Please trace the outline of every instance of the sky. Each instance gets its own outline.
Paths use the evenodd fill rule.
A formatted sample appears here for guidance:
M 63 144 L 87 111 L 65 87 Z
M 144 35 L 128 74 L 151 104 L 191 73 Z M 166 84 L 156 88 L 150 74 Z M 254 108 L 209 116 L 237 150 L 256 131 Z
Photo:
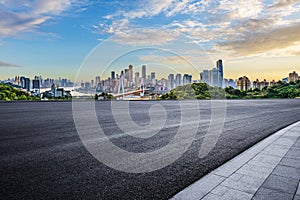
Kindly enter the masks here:
M 278 80 L 288 76 L 291 71 L 300 71 L 300 0 L 152 0 L 121 1 L 95 0 L 0 0 L 0 81 L 18 75 L 30 76 L 40 75 L 53 78 L 64 77 L 74 80 L 84 79 L 89 81 L 98 75 L 104 78 L 113 70 L 118 71 L 132 64 L 138 72 L 143 64 L 147 64 L 147 72 L 155 71 L 158 77 L 177 72 L 193 74 L 193 79 L 199 79 L 199 73 L 204 69 L 214 68 L 216 60 L 223 59 L 225 77 L 236 79 L 241 76 L 247 75 L 252 80 L 257 79 Z

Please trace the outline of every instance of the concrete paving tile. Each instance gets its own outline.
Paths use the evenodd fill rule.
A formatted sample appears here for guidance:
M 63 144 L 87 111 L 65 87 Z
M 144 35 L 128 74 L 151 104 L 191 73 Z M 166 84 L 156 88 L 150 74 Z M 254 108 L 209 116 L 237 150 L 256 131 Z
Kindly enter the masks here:
M 229 177 L 227 178 L 232 180 L 234 181 L 237 181 L 241 179 L 244 175 L 243 174 L 239 174 L 235 173 L 233 174 Z
M 258 178 L 265 179 L 269 176 L 275 167 L 271 168 L 261 167 L 263 166 L 258 166 L 247 164 L 246 164 L 236 172 L 236 173 Z
M 228 200 L 230 199 L 226 199 L 217 195 L 211 193 L 207 195 L 200 200 Z
M 296 168 L 286 166 L 278 165 L 274 170 L 272 173 L 272 174 L 280 176 L 289 178 L 293 178 L 300 179 L 300 170 Z
M 266 163 L 264 162 L 260 162 L 253 160 L 251 160 L 247 163 L 254 166 L 267 168 L 272 169 L 274 169 L 275 168 L 277 164 Z
M 247 193 L 237 190 L 235 190 L 231 189 L 227 191 L 223 196 L 223 198 L 233 200 L 251 200 L 253 195 L 248 193 Z
M 264 181 L 264 179 L 256 178 L 248 176 L 243 176 L 240 180 L 236 181 L 230 179 L 226 179 L 225 181 L 221 183 L 221 186 L 229 187 L 229 188 L 237 190 L 251 194 L 254 194 L 263 183 Z
M 280 192 L 278 191 L 265 188 L 261 187 L 258 192 L 254 195 L 253 200 L 291 200 L 293 199 L 293 195 L 291 194 Z
M 263 187 L 274 190 L 286 193 L 295 194 L 295 193 L 297 189 L 299 180 L 297 179 L 291 178 L 287 178 L 275 175 L 270 175 L 272 176 L 269 176 L 265 182 L 264 181 Z
M 295 141 L 296 140 L 292 139 L 285 137 L 286 138 L 282 137 L 278 139 L 273 143 L 271 143 L 275 145 L 276 144 L 285 146 L 289 147 L 293 145 Z
M 300 169 L 300 160 L 298 159 L 296 159 L 284 157 L 280 162 L 280 165 L 288 166 Z
M 290 158 L 298 159 L 299 161 L 300 157 L 300 150 L 290 149 L 292 150 L 289 150 L 285 157 Z
M 273 164 L 277 165 L 280 162 L 281 158 L 282 157 L 267 155 L 263 154 L 259 154 L 252 159 L 253 161 L 262 162 Z
M 300 195 L 295 195 L 293 199 L 294 200 L 300 200 Z
M 300 147 L 300 139 L 299 137 L 295 143 L 294 143 L 293 147 Z
M 211 193 L 219 196 L 223 196 L 225 193 L 226 192 L 230 189 L 230 188 L 220 185 L 216 187 L 216 188 L 211 191 Z
M 291 150 L 295 150 L 300 151 L 300 147 L 295 147 L 294 145 L 289 149 Z
M 188 199 L 186 200 L 193 199 L 200 199 L 204 197 L 207 194 L 214 188 L 221 183 L 224 179 L 224 177 L 219 176 L 211 174 L 208 174 L 208 175 L 204 177 L 187 188 L 174 196 L 175 199 L 183 199 L 181 200 Z
M 285 133 L 284 136 L 286 136 L 299 137 L 300 135 L 299 130 L 295 130 L 291 129 L 291 130 Z
M 261 152 L 262 154 L 276 156 L 282 157 L 289 151 L 290 145 L 289 147 L 285 146 L 275 145 L 271 145 L 273 146 L 270 146 L 265 149 Z
M 219 175 L 224 177 L 228 177 L 241 167 L 246 163 L 253 158 L 258 154 L 265 148 L 273 142 L 275 141 L 289 129 L 284 129 L 280 131 L 269 137 L 257 144 L 238 156 L 234 158 L 228 162 L 224 165 L 215 170 L 214 174 Z M 277 164 L 278 163 L 280 159 L 275 163 Z

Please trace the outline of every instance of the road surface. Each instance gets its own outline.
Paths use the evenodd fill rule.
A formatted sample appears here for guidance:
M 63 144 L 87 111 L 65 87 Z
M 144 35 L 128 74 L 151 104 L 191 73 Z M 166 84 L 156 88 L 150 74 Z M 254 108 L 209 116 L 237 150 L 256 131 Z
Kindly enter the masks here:
M 147 173 L 128 173 L 116 170 L 106 166 L 93 157 L 83 145 L 76 130 L 73 118 L 71 102 L 24 102 L 0 103 L 0 199 L 77 199 L 81 198 L 88 199 L 168 199 L 209 172 L 259 141 L 280 129 L 300 120 L 300 100 L 233 100 L 227 102 L 225 124 L 221 135 L 212 151 L 205 158 L 199 158 L 199 151 L 205 135 L 209 126 L 209 121 L 211 114 L 210 101 L 199 101 L 200 110 L 188 110 L 190 123 L 199 123 L 199 128 L 193 143 L 185 153 L 172 164 L 161 169 Z M 181 113 L 177 101 L 165 101 L 159 102 L 143 101 L 141 102 L 130 102 L 130 113 L 133 120 L 140 126 L 145 126 L 151 122 L 148 112 L 149 108 L 156 103 L 160 103 L 166 110 L 167 115 L 166 128 L 154 136 L 144 139 L 122 134 L 121 130 L 116 125 L 110 112 L 110 102 L 96 102 L 97 117 L 101 126 L 113 143 L 123 149 L 132 152 L 151 152 L 166 146 L 171 141 L 179 126 Z M 196 111 L 200 113 L 200 121 L 193 117 Z M 163 154 L 157 154 L 157 160 L 163 160 Z

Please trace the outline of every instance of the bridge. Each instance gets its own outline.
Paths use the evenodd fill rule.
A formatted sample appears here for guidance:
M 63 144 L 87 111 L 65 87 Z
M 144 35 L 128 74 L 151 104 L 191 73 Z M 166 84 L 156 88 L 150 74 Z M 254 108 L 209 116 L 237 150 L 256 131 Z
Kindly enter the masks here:
M 149 91 L 149 89 L 138 89 L 140 90 L 131 91 L 124 93 L 118 94 L 114 94 L 112 95 L 116 98 L 119 98 L 132 95 L 135 95 L 144 96 L 140 94 L 144 94 L 144 93 Z

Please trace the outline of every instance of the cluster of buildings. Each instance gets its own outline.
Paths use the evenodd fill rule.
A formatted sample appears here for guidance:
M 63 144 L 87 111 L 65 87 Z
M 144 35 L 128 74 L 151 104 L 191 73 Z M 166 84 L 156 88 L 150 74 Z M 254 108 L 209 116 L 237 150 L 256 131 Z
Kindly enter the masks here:
M 236 89 L 238 89 L 242 91 L 247 91 L 251 89 L 258 89 L 260 90 L 266 87 L 270 87 L 276 84 L 276 80 L 268 81 L 265 79 L 261 81 L 257 79 L 256 80 L 252 82 L 249 78 L 245 76 L 241 77 L 236 80 L 231 79 L 227 79 L 223 77 L 223 64 L 222 60 L 218 60 L 216 63 L 216 67 L 211 70 L 205 70 L 201 73 L 200 74 L 200 82 L 205 83 L 206 83 L 211 86 L 216 86 L 225 88 L 228 87 L 232 87 Z M 295 71 L 291 73 L 290 72 L 289 77 L 282 79 L 283 82 L 295 82 L 299 80 L 300 80 L 300 77 Z
M 300 76 L 294 71 L 291 73 L 289 73 L 288 81 L 291 82 L 295 82 L 299 80 L 300 80 Z
M 215 86 L 224 88 L 229 87 L 237 88 L 237 83 L 236 81 L 232 79 L 228 79 L 224 78 L 223 66 L 223 62 L 221 59 L 216 62 L 216 67 L 211 70 L 202 70 L 204 71 L 200 73 L 200 82 L 205 83 L 206 83 L 211 86 Z
M 51 90 L 43 92 L 41 95 L 42 98 L 68 98 L 72 97 L 71 93 L 72 92 L 64 89 L 65 88 L 60 88 L 57 84 L 53 83 L 51 87 Z
M 251 82 L 249 78 L 245 76 L 244 77 L 240 77 L 237 81 L 237 89 L 244 91 L 247 91 L 251 89 L 258 89 L 260 90 L 267 87 L 271 87 L 275 85 L 276 83 L 276 81 L 274 80 L 270 81 L 266 81 L 266 79 L 262 80 L 264 81 L 259 81 L 257 78 L 255 81 Z M 299 80 L 300 82 L 300 78 L 298 74 L 294 71 L 291 73 L 289 73 L 289 77 L 285 78 L 282 79 L 282 82 L 287 82 L 285 83 L 291 82 L 295 82 Z
M 74 83 L 69 80 L 64 78 L 54 79 L 49 78 L 43 79 L 42 76 L 36 76 L 31 80 L 30 78 L 23 76 L 15 76 L 15 78 L 8 79 L 8 80 L 2 82 L 13 84 L 12 85 L 19 88 L 24 91 L 29 92 L 32 94 L 30 95 L 41 96 L 45 95 L 48 97 L 65 97 L 70 95 L 70 92 L 63 89 L 63 87 L 73 87 Z M 51 91 L 47 91 L 42 94 L 41 91 L 42 88 L 51 88 Z
M 134 72 L 132 64 L 129 67 L 123 70 L 118 74 L 114 71 L 111 71 L 111 76 L 106 79 L 101 80 L 100 76 L 96 76 L 94 81 L 93 79 L 89 82 L 82 82 L 80 90 L 84 90 L 95 89 L 99 92 L 119 93 L 121 84 L 124 88 L 128 90 L 133 89 L 137 89 L 142 87 L 147 88 L 152 88 L 159 93 L 167 92 L 179 86 L 190 84 L 192 83 L 192 75 L 188 74 L 169 74 L 167 78 L 157 79 L 156 72 L 150 72 L 150 74 L 147 74 L 147 69 L 146 65 L 142 65 L 141 72 Z
M 15 85 L 21 86 L 29 92 L 31 89 L 42 88 L 49 88 L 54 84 L 56 84 L 60 86 L 61 87 L 73 87 L 74 85 L 74 83 L 69 80 L 68 79 L 59 77 L 59 79 L 55 79 L 49 78 L 43 79 L 42 76 L 35 76 L 32 81 L 30 78 L 23 76 L 15 76 L 15 78 L 13 79 L 8 79 L 7 81 L 12 83 Z
M 111 71 L 111 75 L 107 79 L 101 80 L 100 76 L 96 76 L 95 79 L 88 82 L 81 82 L 79 90 L 85 91 L 85 92 L 93 90 L 99 92 L 116 93 L 120 93 L 121 86 L 128 91 L 144 88 L 151 88 L 159 94 L 167 92 L 179 86 L 187 85 L 199 81 L 192 80 L 192 75 L 188 74 L 169 74 L 167 78 L 156 79 L 156 72 L 151 72 L 147 75 L 147 68 L 145 64 L 141 68 L 141 72 L 134 72 L 132 64 L 118 74 L 114 71 Z M 43 79 L 41 76 L 36 76 L 31 80 L 30 78 L 23 76 L 15 76 L 17 77 L 4 81 L 19 87 L 25 91 L 29 92 L 33 95 L 39 95 L 49 97 L 65 97 L 70 95 L 69 91 L 65 91 L 63 87 L 73 87 L 74 83 L 67 79 L 61 78 L 55 80 L 50 78 Z M 205 83 L 211 86 L 224 87 L 222 88 L 231 87 L 245 91 L 252 89 L 261 89 L 272 86 L 277 82 L 264 80 L 262 81 L 256 80 L 251 82 L 249 78 L 245 76 L 241 77 L 236 80 L 224 78 L 223 66 L 223 62 L 221 59 L 216 62 L 216 66 L 210 70 L 204 70 L 200 74 L 200 82 Z M 284 82 L 295 82 L 300 80 L 300 76 L 295 71 L 290 73 L 288 77 L 281 80 Z M 41 88 L 51 88 L 52 89 L 41 94 Z

